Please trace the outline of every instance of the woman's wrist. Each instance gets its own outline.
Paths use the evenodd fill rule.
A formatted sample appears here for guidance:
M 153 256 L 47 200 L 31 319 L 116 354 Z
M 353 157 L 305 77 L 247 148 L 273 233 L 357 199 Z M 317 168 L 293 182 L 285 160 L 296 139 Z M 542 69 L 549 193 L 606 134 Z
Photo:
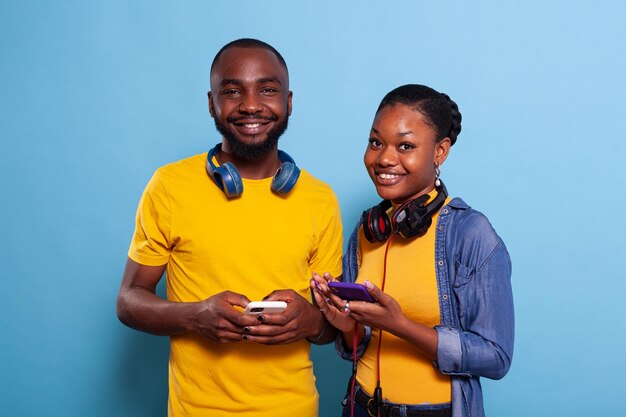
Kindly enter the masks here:
M 345 344 L 348 348 L 353 349 L 354 334 L 355 330 L 354 327 L 348 331 L 342 331 L 342 336 Z M 365 333 L 364 327 L 361 323 L 356 323 L 357 341 L 358 346 L 363 340 Z

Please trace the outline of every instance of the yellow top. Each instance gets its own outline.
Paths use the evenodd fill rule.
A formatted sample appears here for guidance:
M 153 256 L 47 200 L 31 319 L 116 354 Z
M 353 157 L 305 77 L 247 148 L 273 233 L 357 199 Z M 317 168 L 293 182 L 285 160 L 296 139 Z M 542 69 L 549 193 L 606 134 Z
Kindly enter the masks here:
M 341 274 L 342 229 L 338 204 L 335 195 L 329 187 L 303 170 L 296 185 L 287 196 L 276 195 L 270 191 L 271 178 L 259 180 L 243 180 L 244 191 L 241 197 L 229 201 L 205 172 L 206 152 L 163 167 L 156 171 L 146 188 L 139 204 L 135 231 L 128 256 L 140 264 L 153 266 L 166 264 L 167 300 L 178 302 L 196 302 L 225 290 L 241 293 L 256 302 L 276 289 L 293 289 L 310 300 L 309 280 L 312 272 Z M 234 415 L 273 416 L 317 416 L 318 397 L 310 357 L 310 345 L 305 339 L 292 344 L 269 346 L 246 341 L 228 344 L 217 344 L 194 333 L 171 337 L 169 369 L 169 416 L 230 416 Z
M 418 238 L 405 239 L 400 236 L 394 236 L 391 241 L 387 257 L 387 272 L 384 292 L 394 298 L 400 305 L 404 314 L 411 320 L 433 327 L 440 324 L 440 315 L 435 267 L 435 228 L 439 213 L 435 213 L 432 224 L 426 234 Z M 442 374 L 434 367 L 430 360 L 411 344 L 387 332 L 383 332 L 380 358 L 381 385 L 384 399 L 392 402 L 406 404 L 445 403 L 451 401 L 451 386 L 449 377 Z M 387 243 L 371 243 L 365 239 L 362 228 L 359 233 L 359 250 L 360 266 L 357 282 L 370 281 L 380 288 L 383 280 L 385 247 Z M 377 376 L 377 351 L 380 331 L 373 328 L 372 338 L 365 353 L 358 363 L 357 381 L 368 394 L 372 395 L 376 386 Z

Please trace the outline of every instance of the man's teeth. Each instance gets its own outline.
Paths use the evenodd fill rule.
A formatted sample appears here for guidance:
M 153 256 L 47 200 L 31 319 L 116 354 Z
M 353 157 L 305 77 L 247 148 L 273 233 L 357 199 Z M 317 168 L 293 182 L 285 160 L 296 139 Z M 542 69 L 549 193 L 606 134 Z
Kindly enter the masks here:
M 396 174 L 390 174 L 380 173 L 379 176 L 383 179 L 392 179 L 397 178 L 400 176 Z
M 259 124 L 261 123 L 247 123 L 243 125 L 247 128 L 255 128 L 261 125 Z

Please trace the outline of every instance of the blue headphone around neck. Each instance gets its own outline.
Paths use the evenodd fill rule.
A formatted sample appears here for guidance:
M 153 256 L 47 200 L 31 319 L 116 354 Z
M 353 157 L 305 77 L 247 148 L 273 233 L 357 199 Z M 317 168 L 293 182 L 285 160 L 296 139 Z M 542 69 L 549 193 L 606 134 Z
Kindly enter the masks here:
M 218 144 L 207 153 L 206 169 L 208 174 L 219 188 L 223 191 L 227 198 L 233 198 L 243 194 L 243 182 L 241 176 L 234 165 L 228 162 L 218 166 L 213 163 L 213 159 L 217 153 L 221 151 L 221 144 Z M 281 164 L 274 176 L 271 185 L 271 190 L 277 194 L 286 194 L 290 192 L 295 185 L 300 175 L 300 170 L 296 165 L 293 159 L 284 151 L 278 150 L 278 154 Z

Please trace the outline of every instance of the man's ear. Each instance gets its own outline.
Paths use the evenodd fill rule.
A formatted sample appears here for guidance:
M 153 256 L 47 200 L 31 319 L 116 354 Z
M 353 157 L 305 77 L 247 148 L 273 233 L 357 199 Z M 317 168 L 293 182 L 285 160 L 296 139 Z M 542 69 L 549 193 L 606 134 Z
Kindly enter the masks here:
M 291 116 L 292 110 L 292 99 L 293 95 L 292 91 L 289 91 L 288 96 L 288 115 Z
M 215 117 L 215 113 L 213 100 L 211 91 L 209 91 L 208 94 L 208 109 L 211 117 L 213 118 Z

